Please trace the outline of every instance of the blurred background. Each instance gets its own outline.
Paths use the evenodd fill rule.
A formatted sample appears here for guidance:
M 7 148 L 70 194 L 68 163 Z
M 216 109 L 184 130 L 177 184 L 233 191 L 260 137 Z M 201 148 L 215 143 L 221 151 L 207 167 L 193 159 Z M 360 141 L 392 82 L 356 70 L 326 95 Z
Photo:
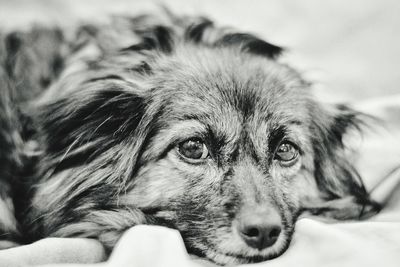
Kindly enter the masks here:
M 160 4 L 165 5 L 178 14 L 191 14 L 208 16 L 219 24 L 231 26 L 254 33 L 273 43 L 286 47 L 287 51 L 282 59 L 301 71 L 307 79 L 313 82 L 316 95 L 325 101 L 332 102 L 344 102 L 365 100 L 381 96 L 391 96 L 400 92 L 400 1 L 392 0 L 304 0 L 300 1 L 286 0 L 175 0 L 150 1 L 139 0 L 0 0 L 0 28 L 16 28 L 27 27 L 34 22 L 66 25 L 80 21 L 102 20 L 108 14 L 135 14 L 160 11 Z

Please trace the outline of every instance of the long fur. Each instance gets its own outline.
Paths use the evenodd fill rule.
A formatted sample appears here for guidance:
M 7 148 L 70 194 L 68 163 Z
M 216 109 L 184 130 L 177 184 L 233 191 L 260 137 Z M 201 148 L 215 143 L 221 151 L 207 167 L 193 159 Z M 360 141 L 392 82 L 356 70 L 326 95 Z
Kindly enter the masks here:
M 287 247 L 298 215 L 305 211 L 341 219 L 355 219 L 375 213 L 379 207 L 369 197 L 358 174 L 346 156 L 343 137 L 349 129 L 358 127 L 360 115 L 346 106 L 325 107 L 313 100 L 307 83 L 291 68 L 278 62 L 283 49 L 251 34 L 215 26 L 209 19 L 168 16 L 164 18 L 144 15 L 139 17 L 118 17 L 106 25 L 84 25 L 72 31 L 51 28 L 37 27 L 27 32 L 15 32 L 1 35 L 0 57 L 1 61 L 0 74 L 0 238 L 25 244 L 47 236 L 97 238 L 111 251 L 122 232 L 136 224 L 157 224 L 175 228 L 181 232 L 189 252 L 205 257 L 219 264 L 255 262 L 279 256 Z M 261 252 L 246 246 L 232 230 L 233 223 L 244 208 L 267 207 L 277 209 L 282 219 L 283 233 L 275 245 Z M 204 165 L 191 165 L 182 161 L 176 153 L 176 145 L 194 135 L 207 141 L 212 156 Z M 288 139 L 297 142 L 301 160 L 290 168 L 280 166 L 272 155 L 281 141 Z

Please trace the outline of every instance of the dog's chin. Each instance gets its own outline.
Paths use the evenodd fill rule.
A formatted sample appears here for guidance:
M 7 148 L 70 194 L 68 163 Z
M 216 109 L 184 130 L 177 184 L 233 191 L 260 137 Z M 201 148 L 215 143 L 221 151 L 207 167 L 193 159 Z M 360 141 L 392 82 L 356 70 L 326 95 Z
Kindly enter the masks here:
M 206 258 L 218 265 L 235 265 L 253 263 L 257 263 L 273 259 L 279 256 L 285 252 L 286 248 L 283 248 L 279 251 L 275 251 L 270 253 L 266 255 L 262 254 L 256 255 L 248 255 L 244 253 L 242 255 L 241 253 L 225 252 L 220 251 L 211 249 L 206 252 Z
M 269 260 L 277 257 L 281 254 L 276 254 L 269 256 L 246 256 L 241 254 L 229 253 L 225 253 L 218 251 L 217 251 L 212 250 L 207 252 L 207 258 L 214 263 L 222 266 L 227 265 L 229 266 L 234 265 L 253 263 L 257 263 Z
M 235 265 L 253 263 L 257 263 L 273 259 L 283 254 L 288 248 L 290 243 L 291 235 L 283 235 L 278 239 L 277 243 L 272 246 L 260 251 L 256 249 L 248 248 L 242 248 L 235 251 L 225 249 L 221 247 L 217 248 L 207 245 L 205 249 L 189 249 L 190 253 L 201 258 L 205 258 L 214 263 L 218 265 L 229 265 L 227 266 Z

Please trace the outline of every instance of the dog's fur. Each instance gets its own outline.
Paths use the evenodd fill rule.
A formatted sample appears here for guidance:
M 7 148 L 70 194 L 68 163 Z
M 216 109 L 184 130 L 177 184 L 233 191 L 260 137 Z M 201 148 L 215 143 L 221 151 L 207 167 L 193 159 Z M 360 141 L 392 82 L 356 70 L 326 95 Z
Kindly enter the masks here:
M 370 200 L 359 176 L 346 156 L 343 137 L 349 129 L 358 128 L 360 121 L 356 112 L 344 106 L 323 106 L 312 99 L 308 83 L 294 70 L 278 61 L 282 49 L 247 33 L 239 33 L 231 29 L 215 27 L 211 21 L 203 18 L 179 18 L 171 16 L 167 19 L 142 16 L 133 18 L 115 18 L 112 23 L 101 25 L 84 25 L 73 31 L 39 27 L 26 32 L 2 34 L 0 48 L 0 146 L 0 238 L 22 244 L 48 236 L 97 238 L 110 250 L 124 231 L 137 224 L 157 224 L 179 229 L 189 252 L 222 264 L 255 262 L 275 257 L 284 252 L 289 243 L 297 217 L 304 211 L 341 219 L 355 219 L 375 213 L 379 206 Z M 275 244 L 262 250 L 248 247 L 235 230 L 236 220 L 246 212 L 277 210 L 282 220 L 283 230 Z M 201 161 L 190 162 L 179 153 L 179 144 L 191 138 L 198 138 L 207 145 L 210 156 Z M 299 151 L 298 160 L 288 167 L 274 156 L 279 145 L 287 140 Z

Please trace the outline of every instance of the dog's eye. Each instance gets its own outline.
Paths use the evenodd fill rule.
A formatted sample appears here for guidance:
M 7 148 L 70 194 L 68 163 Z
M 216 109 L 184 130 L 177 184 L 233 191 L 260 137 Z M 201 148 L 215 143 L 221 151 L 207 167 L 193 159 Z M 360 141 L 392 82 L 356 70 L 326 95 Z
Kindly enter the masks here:
M 294 145 L 289 142 L 284 142 L 280 144 L 275 154 L 275 157 L 276 159 L 281 161 L 282 162 L 289 163 L 294 161 L 298 156 L 298 151 L 295 147 Z
M 202 140 L 198 139 L 189 139 L 179 144 L 178 148 L 178 152 L 184 157 L 188 159 L 199 160 L 208 158 L 209 152 L 207 148 L 207 147 Z

